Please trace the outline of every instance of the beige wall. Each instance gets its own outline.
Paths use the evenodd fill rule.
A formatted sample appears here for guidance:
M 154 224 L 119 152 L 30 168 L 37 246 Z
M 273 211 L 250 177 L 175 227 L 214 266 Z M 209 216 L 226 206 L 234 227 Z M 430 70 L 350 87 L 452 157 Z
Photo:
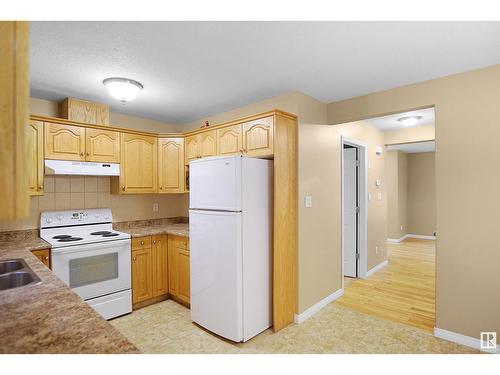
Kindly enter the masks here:
M 500 196 L 497 189 L 500 184 L 500 105 L 500 64 L 490 67 L 333 103 L 328 104 L 328 120 L 332 125 L 435 105 L 436 118 L 436 225 L 438 235 L 436 257 L 437 264 L 436 285 L 436 327 L 479 339 L 480 331 L 500 331 L 500 274 L 497 269 L 500 262 L 500 241 L 498 235 L 500 219 Z
M 384 142 L 386 145 L 393 144 L 413 142 L 426 141 L 435 139 L 435 127 L 434 123 L 429 125 L 419 126 L 384 132 Z
M 435 152 L 426 152 L 424 153 L 413 153 L 407 154 L 407 158 L 408 164 L 407 168 L 408 182 L 407 212 L 408 228 L 407 233 L 432 236 L 436 230 L 436 210 L 435 187 Z
M 17 230 L 39 228 L 40 213 L 44 211 L 63 210 L 89 208 L 111 208 L 114 222 L 155 218 L 188 216 L 188 194 L 158 195 L 160 194 L 142 195 L 120 195 L 110 194 L 110 177 L 82 176 L 45 176 L 44 185 L 45 195 L 31 198 L 31 210 L 28 218 L 17 220 L 0 220 L 0 231 Z M 159 203 L 159 212 L 153 212 L 153 203 Z
M 386 170 L 387 192 L 387 236 L 391 239 L 398 239 L 407 234 L 407 191 L 408 187 L 407 176 L 407 154 L 397 150 L 386 152 Z
M 120 114 L 114 112 L 110 112 L 110 125 L 123 128 L 140 130 L 158 133 L 178 132 L 182 131 L 182 125 L 161 122 L 144 118 Z M 59 108 L 57 102 L 40 99 L 31 97 L 30 100 L 30 114 L 37 115 L 55 117 L 60 117 Z

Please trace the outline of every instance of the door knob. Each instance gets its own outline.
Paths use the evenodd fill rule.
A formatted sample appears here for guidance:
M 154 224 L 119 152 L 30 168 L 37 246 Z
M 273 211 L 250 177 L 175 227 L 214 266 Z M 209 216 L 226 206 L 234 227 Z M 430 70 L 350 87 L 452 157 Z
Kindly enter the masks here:
M 122 190 L 125 191 L 125 186 L 122 186 Z

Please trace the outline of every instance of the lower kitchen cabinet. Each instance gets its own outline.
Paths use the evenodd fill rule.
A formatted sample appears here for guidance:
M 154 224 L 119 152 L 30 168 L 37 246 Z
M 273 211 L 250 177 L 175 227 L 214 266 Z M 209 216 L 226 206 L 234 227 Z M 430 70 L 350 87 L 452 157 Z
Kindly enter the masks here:
M 165 235 L 152 236 L 153 265 L 153 297 L 157 297 L 159 296 L 168 294 L 168 253 L 167 236 Z
M 51 268 L 50 259 L 50 249 L 42 249 L 38 250 L 33 250 L 31 251 L 33 255 L 34 255 L 45 265 L 49 268 Z
M 140 302 L 153 298 L 153 252 L 151 247 L 147 248 L 139 248 L 135 250 L 132 247 L 132 301 L 134 304 Z
M 169 291 L 170 295 L 175 297 L 180 301 L 186 304 L 190 304 L 190 264 L 189 243 L 189 239 L 185 237 L 172 235 L 168 237 L 168 263 L 169 285 Z

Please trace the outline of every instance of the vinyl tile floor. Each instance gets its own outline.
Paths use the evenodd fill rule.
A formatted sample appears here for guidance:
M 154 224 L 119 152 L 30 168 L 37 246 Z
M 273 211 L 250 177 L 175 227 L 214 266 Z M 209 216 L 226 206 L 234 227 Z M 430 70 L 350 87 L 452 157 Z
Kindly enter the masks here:
M 475 350 L 436 338 L 430 333 L 420 329 L 371 316 L 331 303 L 312 317 L 301 324 L 294 324 L 276 333 L 269 329 L 245 343 L 231 343 L 207 331 L 192 323 L 188 309 L 171 300 L 167 300 L 135 311 L 131 314 L 113 320 L 110 322 L 144 353 L 233 353 L 237 354 L 252 353 L 412 353 L 478 353 Z

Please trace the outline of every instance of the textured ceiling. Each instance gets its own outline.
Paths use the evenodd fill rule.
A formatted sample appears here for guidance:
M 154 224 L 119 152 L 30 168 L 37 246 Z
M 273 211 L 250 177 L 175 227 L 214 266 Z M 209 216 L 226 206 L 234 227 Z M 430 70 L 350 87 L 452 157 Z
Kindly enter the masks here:
M 500 22 L 229 22 L 31 22 L 31 82 L 32 96 L 45 99 L 58 100 L 71 96 L 108 103 L 114 111 L 169 122 L 184 123 L 291 91 L 301 91 L 326 103 L 495 64 L 500 63 Z M 112 76 L 123 76 L 143 82 L 145 88 L 136 101 L 122 104 L 111 98 L 101 83 L 103 79 Z
M 434 125 L 435 121 L 435 115 L 434 108 L 428 108 L 424 109 L 399 113 L 386 116 L 373 118 L 366 120 L 367 122 L 383 131 L 389 131 L 401 129 L 406 129 L 398 120 L 399 118 L 411 116 L 421 116 L 422 118 L 417 124 L 412 126 L 413 127 L 428 125 Z

